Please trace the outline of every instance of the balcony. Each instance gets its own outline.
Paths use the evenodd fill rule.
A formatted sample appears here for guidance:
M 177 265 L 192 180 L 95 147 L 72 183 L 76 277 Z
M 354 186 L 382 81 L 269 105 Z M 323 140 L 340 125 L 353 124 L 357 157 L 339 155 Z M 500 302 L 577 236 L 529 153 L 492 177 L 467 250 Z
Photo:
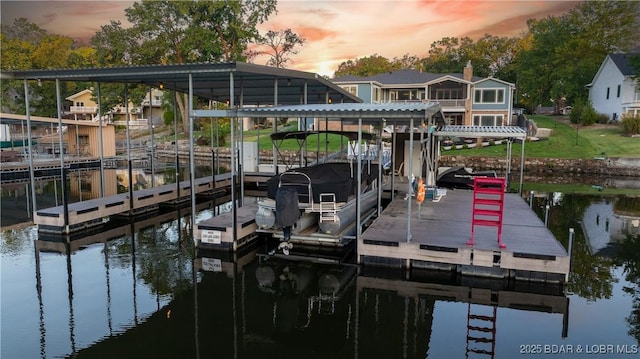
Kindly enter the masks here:
M 71 106 L 70 109 L 70 113 L 80 114 L 93 114 L 97 113 L 97 107 L 95 106 Z
M 430 101 L 436 102 L 440 104 L 442 109 L 445 110 L 449 110 L 453 109 L 460 110 L 464 111 L 466 102 L 468 100 L 464 99 L 431 99 Z
M 162 100 L 153 100 L 152 102 L 152 106 L 155 107 L 160 107 L 162 104 Z M 149 101 L 150 100 L 146 99 L 142 101 L 142 106 L 149 106 Z

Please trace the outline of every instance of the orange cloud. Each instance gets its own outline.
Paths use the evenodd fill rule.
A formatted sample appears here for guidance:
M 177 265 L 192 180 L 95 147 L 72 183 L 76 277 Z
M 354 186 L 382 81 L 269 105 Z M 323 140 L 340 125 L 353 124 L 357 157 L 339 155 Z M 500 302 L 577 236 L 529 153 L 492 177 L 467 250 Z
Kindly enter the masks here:
M 300 26 L 296 28 L 296 32 L 301 36 L 307 40 L 305 41 L 312 41 L 314 42 L 336 37 L 339 33 L 336 31 L 328 29 L 324 29 L 319 27 L 304 26 Z
M 557 16 L 565 13 L 575 7 L 580 2 L 559 2 L 550 8 L 540 9 L 534 12 L 529 12 L 516 16 L 509 17 L 501 21 L 495 22 L 474 30 L 462 34 L 461 37 L 467 36 L 473 39 L 477 39 L 488 33 L 495 36 L 517 36 L 527 31 L 526 21 L 533 18 L 539 19 L 549 16 Z

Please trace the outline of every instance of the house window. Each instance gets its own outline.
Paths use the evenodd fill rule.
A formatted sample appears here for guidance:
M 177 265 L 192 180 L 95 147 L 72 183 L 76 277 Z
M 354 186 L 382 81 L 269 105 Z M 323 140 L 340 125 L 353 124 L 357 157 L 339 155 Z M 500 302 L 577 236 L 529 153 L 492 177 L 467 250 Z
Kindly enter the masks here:
M 342 86 L 342 88 L 346 90 L 348 92 L 355 96 L 357 96 L 357 86 L 353 85 L 349 86 Z
M 436 89 L 436 99 L 462 99 L 462 89 Z
M 503 126 L 503 115 L 474 115 L 473 118 L 473 122 L 475 126 Z
M 76 102 L 76 105 L 74 106 L 80 107 L 84 107 L 84 102 Z
M 416 90 L 401 90 L 397 91 L 397 99 L 401 101 L 410 101 L 419 99 L 418 91 Z
M 610 97 L 610 89 L 611 88 L 607 87 L 606 95 L 606 99 L 609 99 Z
M 391 102 L 396 101 L 397 97 L 397 91 L 390 91 L 389 94 L 389 99 Z
M 78 138 L 78 144 L 81 145 L 88 145 L 89 143 L 89 136 L 87 135 L 79 135 Z
M 373 102 L 381 102 L 381 89 L 376 87 L 375 89 L 374 87 Z
M 504 103 L 504 89 L 476 89 L 474 92 L 474 103 Z
M 620 98 L 621 92 L 621 85 L 618 85 L 617 88 L 617 98 Z
M 464 125 L 464 118 L 462 114 L 445 114 L 445 123 L 448 125 Z

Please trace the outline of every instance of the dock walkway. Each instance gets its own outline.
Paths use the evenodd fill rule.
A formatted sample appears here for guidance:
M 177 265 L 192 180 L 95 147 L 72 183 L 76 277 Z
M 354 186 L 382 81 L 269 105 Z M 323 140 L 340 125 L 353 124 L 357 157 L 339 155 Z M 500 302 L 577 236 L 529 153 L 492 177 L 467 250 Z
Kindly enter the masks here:
M 151 188 L 134 191 L 132 199 L 128 192 L 106 197 L 97 198 L 68 204 L 66 209 L 67 213 L 68 223 L 65 224 L 65 205 L 37 210 L 34 216 L 34 224 L 38 225 L 38 231 L 48 233 L 69 233 L 86 229 L 101 224 L 110 216 L 125 213 L 137 214 L 156 209 L 162 203 L 182 202 L 189 199 L 191 194 L 191 181 L 182 181 L 178 184 L 173 183 Z M 196 195 L 229 187 L 231 183 L 231 173 L 225 173 L 214 177 L 210 176 L 196 179 L 194 184 Z
M 497 239 L 497 228 L 477 227 L 474 246 L 467 245 L 471 235 L 471 221 L 473 192 L 464 190 L 450 191 L 437 202 L 426 201 L 422 203 L 420 212 L 413 198 L 411 213 L 411 237 L 407 242 L 408 204 L 403 198 L 396 198 L 366 230 L 358 240 L 358 261 L 365 264 L 433 268 L 457 271 L 462 274 L 556 282 L 565 281 L 570 269 L 570 257 L 564 248 L 518 194 L 505 194 L 502 238 L 506 248 L 500 248 Z

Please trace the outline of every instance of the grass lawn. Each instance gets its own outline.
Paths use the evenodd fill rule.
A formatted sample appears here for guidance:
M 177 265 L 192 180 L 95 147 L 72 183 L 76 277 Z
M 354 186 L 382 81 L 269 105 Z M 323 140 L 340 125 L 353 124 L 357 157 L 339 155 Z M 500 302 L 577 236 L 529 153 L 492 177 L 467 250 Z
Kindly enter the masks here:
M 598 184 L 591 185 L 585 184 L 557 184 L 533 183 L 525 182 L 523 185 L 523 191 L 550 192 L 561 192 L 567 194 L 581 194 L 604 195 L 627 195 L 640 196 L 640 189 L 608 188 L 605 186 L 598 186 Z M 518 192 L 519 183 L 515 181 L 510 184 L 510 190 L 514 192 Z
M 581 126 L 576 129 L 568 124 L 565 117 L 549 116 L 532 116 L 539 128 L 549 128 L 553 130 L 549 139 L 535 142 L 526 142 L 525 147 L 525 156 L 533 158 L 591 158 L 603 156 L 612 157 L 640 157 L 640 138 L 622 136 L 622 132 L 618 126 L 603 125 Z M 444 155 L 496 156 L 505 156 L 506 145 L 498 145 L 488 147 L 445 151 L 441 152 Z M 519 154 L 521 150 L 521 145 L 516 143 L 512 146 L 514 155 Z

